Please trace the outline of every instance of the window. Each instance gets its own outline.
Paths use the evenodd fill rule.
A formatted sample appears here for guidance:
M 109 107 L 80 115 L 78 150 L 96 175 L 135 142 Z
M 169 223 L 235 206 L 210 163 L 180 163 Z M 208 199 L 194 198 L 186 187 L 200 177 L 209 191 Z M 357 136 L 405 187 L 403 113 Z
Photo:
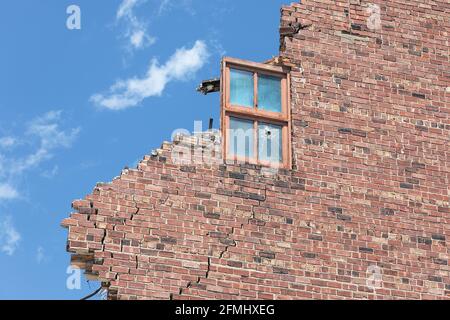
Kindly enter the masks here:
M 253 108 L 254 102 L 254 78 L 253 73 L 236 69 L 230 69 L 230 103 L 234 105 Z
M 274 166 L 286 168 L 291 168 L 290 134 L 289 89 L 289 74 L 280 67 L 250 62 L 224 57 L 222 69 L 222 131 L 224 139 L 223 151 L 226 159 L 245 162 L 267 166 Z
M 249 159 L 254 157 L 254 136 L 253 132 L 254 128 L 254 124 L 252 120 L 241 119 L 233 117 L 230 117 L 229 132 L 229 147 L 228 154 L 235 155 L 238 157 Z

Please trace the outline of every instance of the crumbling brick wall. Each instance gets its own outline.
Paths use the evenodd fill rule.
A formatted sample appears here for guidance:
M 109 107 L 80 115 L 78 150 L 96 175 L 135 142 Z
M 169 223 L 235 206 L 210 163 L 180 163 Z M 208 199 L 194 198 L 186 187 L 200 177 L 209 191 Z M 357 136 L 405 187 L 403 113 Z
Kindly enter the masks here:
M 73 202 L 75 212 L 62 224 L 69 228 L 68 249 L 72 254 L 72 263 L 85 269 L 92 278 L 103 282 L 113 299 L 450 299 L 449 242 L 450 232 L 449 184 L 450 180 L 450 67 L 449 56 L 450 6 L 447 0 L 425 1 L 304 0 L 282 8 L 280 57 L 276 62 L 291 65 L 293 170 L 282 170 L 273 175 L 258 166 L 227 163 L 179 165 L 173 158 L 173 149 L 180 145 L 198 145 L 195 137 L 183 137 L 172 143 L 165 143 L 157 153 L 145 157 L 136 170 L 126 170 L 111 183 L 98 185 L 86 199 Z M 202 150 L 209 151 L 219 141 L 206 134 L 206 141 L 216 141 L 202 145 Z

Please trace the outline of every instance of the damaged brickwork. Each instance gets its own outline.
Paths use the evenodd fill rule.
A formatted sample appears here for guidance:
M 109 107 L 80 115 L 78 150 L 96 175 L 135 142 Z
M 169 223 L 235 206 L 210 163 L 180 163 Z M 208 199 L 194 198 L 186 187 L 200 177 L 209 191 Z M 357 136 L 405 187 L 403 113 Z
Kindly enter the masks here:
M 74 213 L 61 224 L 69 229 L 67 250 L 72 254 L 72 264 L 83 268 L 90 279 L 101 281 L 112 299 L 450 299 L 449 239 L 450 235 L 450 193 L 450 64 L 449 60 L 450 6 L 447 0 L 425 1 L 304 0 L 282 8 L 280 32 L 280 55 L 269 63 L 291 66 L 291 94 L 293 170 L 281 170 L 274 175 L 258 166 L 229 163 L 187 164 L 174 162 L 172 149 L 181 144 L 190 147 L 198 144 L 197 137 L 181 137 L 144 158 L 136 169 L 127 169 L 110 183 L 97 185 L 92 194 L 73 203 Z M 381 282 L 373 286 L 373 269 L 380 273 Z

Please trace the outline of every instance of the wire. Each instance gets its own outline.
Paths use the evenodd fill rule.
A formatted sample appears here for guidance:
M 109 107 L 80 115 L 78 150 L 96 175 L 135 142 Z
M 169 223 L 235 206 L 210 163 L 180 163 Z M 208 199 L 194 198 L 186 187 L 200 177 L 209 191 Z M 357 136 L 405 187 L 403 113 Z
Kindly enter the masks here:
M 85 297 L 80 299 L 81 300 L 87 300 L 93 297 L 99 293 L 102 289 L 101 285 L 97 290 Z

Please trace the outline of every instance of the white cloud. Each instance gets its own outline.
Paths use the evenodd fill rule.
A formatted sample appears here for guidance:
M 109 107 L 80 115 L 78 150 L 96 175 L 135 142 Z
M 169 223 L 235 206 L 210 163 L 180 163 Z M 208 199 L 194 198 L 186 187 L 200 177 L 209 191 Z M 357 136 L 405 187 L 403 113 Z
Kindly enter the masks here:
M 12 256 L 18 247 L 19 243 L 21 239 L 21 235 L 17 231 L 13 225 L 11 217 L 5 217 L 0 219 L 0 252 L 4 253 L 10 256 Z
M 80 128 L 76 128 L 66 131 L 65 131 L 60 128 L 60 124 L 62 112 L 60 111 L 50 111 L 40 117 L 38 117 L 29 123 L 26 132 L 27 137 L 39 138 L 39 146 L 36 151 L 21 159 L 17 159 L 11 163 L 10 168 L 12 174 L 19 174 L 26 170 L 33 168 L 40 164 L 42 161 L 50 159 L 53 156 L 52 151 L 58 148 L 69 148 L 77 137 L 80 131 Z
M 9 200 L 17 198 L 19 195 L 18 191 L 10 185 L 6 183 L 0 183 L 0 200 Z
M 148 46 L 153 44 L 156 40 L 155 38 L 147 34 L 147 24 L 138 19 L 138 18 L 134 12 L 135 8 L 140 5 L 147 2 L 147 0 L 123 0 L 118 9 L 116 16 L 117 21 L 124 21 L 126 30 L 125 28 L 124 37 L 128 38 L 129 44 L 134 49 L 140 49 Z
M 41 173 L 41 176 L 45 178 L 50 179 L 54 177 L 58 174 L 59 170 L 59 166 L 55 165 L 51 170 L 46 170 Z
M 162 0 L 159 7 L 158 12 L 159 16 L 160 15 L 165 11 L 169 9 L 171 5 L 171 0 Z
M 8 148 L 13 147 L 16 143 L 16 139 L 12 137 L 3 137 L 1 138 L 0 139 L 0 147 L 3 148 Z
M 145 32 L 142 30 L 137 30 L 139 31 L 135 31 L 131 36 L 130 40 L 132 45 L 137 48 L 141 47 L 143 44 L 143 43 L 145 36 Z
M 108 94 L 97 94 L 91 97 L 91 101 L 97 105 L 112 110 L 120 110 L 136 106 L 141 103 L 144 99 L 154 96 L 160 96 L 169 82 L 186 80 L 202 68 L 207 61 L 209 54 L 206 44 L 202 41 L 198 40 L 191 49 L 181 48 L 176 51 L 164 65 L 160 65 L 155 58 L 151 62 L 145 78 L 133 78 L 116 82 L 109 90 Z
M 137 4 L 138 4 L 139 0 L 123 0 L 119 7 L 118 11 L 117 12 L 117 18 L 120 19 L 126 16 L 132 15 L 133 9 Z
M 73 143 L 80 132 L 80 128 L 70 129 L 65 129 L 61 128 L 62 122 L 62 111 L 51 111 L 25 124 L 24 134 L 16 135 L 17 138 L 6 139 L 2 139 L 5 143 L 1 145 L 13 146 L 20 145 L 20 148 L 15 148 L 14 152 L 2 153 L 0 148 L 0 204 L 4 201 L 16 199 L 21 196 L 17 188 L 18 183 L 26 172 L 39 166 L 44 161 L 52 158 L 56 150 L 62 148 L 69 148 Z M 10 216 L 4 217 L 0 216 L 0 253 L 4 253 L 12 256 L 18 247 L 21 240 L 21 234 L 15 229 Z M 37 256 L 38 262 L 46 259 L 45 258 L 43 249 L 38 249 Z M 52 171 L 48 173 L 49 177 L 57 173 L 58 167 L 54 166 Z
M 134 30 L 130 37 L 130 41 L 133 47 L 137 49 L 147 46 L 151 45 L 155 43 L 156 39 L 147 35 L 145 31 L 141 29 L 139 30 Z
M 193 0 L 176 0 L 178 1 L 170 0 L 160 0 L 160 4 L 158 10 L 158 15 L 161 15 L 169 12 L 175 8 L 180 8 L 187 12 L 187 13 L 191 15 L 195 15 L 196 13 L 193 6 L 192 1 Z
M 58 147 L 70 147 L 79 132 L 80 128 L 73 129 L 69 132 L 62 131 L 59 127 L 61 119 L 62 111 L 58 110 L 59 111 L 52 111 L 48 112 L 42 116 L 36 118 L 28 124 L 27 134 L 34 135 L 41 138 L 41 146 L 45 149 L 49 150 Z
M 12 183 L 17 181 L 22 174 L 37 167 L 43 162 L 52 158 L 56 149 L 63 148 L 69 148 L 75 140 L 80 132 L 80 128 L 65 130 L 61 128 L 61 122 L 62 111 L 51 111 L 41 116 L 36 118 L 27 124 L 24 133 L 18 140 L 21 146 L 35 148 L 30 150 L 19 150 L 21 154 L 6 155 L 0 153 L 0 201 L 16 199 L 20 196 L 17 188 Z M 58 173 L 55 168 L 49 175 Z

